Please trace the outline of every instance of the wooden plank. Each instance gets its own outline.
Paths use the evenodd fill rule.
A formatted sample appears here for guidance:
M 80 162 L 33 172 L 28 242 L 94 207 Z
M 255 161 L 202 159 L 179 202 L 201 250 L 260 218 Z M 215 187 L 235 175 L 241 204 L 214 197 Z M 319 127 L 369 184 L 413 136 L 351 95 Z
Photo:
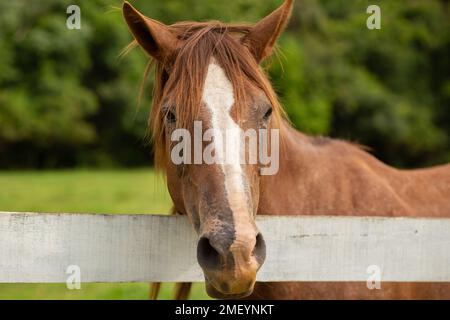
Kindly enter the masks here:
M 196 236 L 186 219 L 179 216 L 74 214 L 0 213 L 0 282 L 7 283 L 30 282 L 66 282 L 67 276 L 66 271 L 69 264 L 81 267 L 81 282 L 188 281 L 203 281 L 203 275 L 196 261 Z M 257 223 L 267 242 L 267 260 L 257 276 L 260 281 L 366 281 L 368 277 L 367 269 L 368 265 L 378 265 L 382 271 L 382 281 L 429 281 L 450 282 L 450 219 L 298 216 L 294 217 L 280 216 L 274 217 L 258 216 Z

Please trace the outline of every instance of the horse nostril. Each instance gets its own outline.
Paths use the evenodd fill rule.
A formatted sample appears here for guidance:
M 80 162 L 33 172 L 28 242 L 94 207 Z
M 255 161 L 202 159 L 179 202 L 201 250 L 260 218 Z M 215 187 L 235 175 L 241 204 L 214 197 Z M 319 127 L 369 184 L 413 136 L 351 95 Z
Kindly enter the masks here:
M 266 248 L 264 239 L 261 233 L 258 233 L 256 237 L 256 243 L 252 253 L 260 265 L 262 265 L 265 259 L 266 255 Z
M 197 258 L 199 263 L 202 268 L 211 270 L 212 269 L 219 269 L 221 265 L 220 256 L 219 252 L 211 245 L 210 240 L 206 237 L 201 237 L 198 243 L 197 250 Z

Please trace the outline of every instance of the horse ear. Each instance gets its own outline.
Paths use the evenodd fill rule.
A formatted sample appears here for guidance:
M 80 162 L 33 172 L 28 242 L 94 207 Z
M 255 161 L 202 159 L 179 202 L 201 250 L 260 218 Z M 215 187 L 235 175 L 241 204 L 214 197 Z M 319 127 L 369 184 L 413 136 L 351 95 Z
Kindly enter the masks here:
M 277 39 L 286 26 L 292 11 L 294 0 L 285 0 L 285 2 L 277 9 L 253 26 L 249 33 L 243 37 L 242 41 L 250 50 L 257 62 L 261 62 L 265 58 L 270 55 Z
M 142 48 L 156 60 L 163 62 L 174 52 L 178 41 L 176 36 L 172 34 L 168 27 L 160 22 L 146 17 L 133 7 L 129 2 L 125 1 L 123 5 L 123 15 L 135 39 Z

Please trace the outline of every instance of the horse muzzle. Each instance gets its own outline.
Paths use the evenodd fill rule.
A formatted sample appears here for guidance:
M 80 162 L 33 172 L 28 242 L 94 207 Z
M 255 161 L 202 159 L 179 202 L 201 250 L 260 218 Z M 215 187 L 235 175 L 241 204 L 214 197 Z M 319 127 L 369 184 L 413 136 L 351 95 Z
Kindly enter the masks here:
M 246 240 L 234 241 L 230 246 L 222 245 L 227 241 L 222 241 L 210 235 L 200 237 L 197 250 L 197 258 L 200 266 L 202 267 L 205 277 L 206 288 L 209 295 L 214 298 L 225 299 L 234 299 L 246 297 L 252 293 L 256 279 L 257 272 L 262 265 L 265 259 L 266 250 L 264 240 L 261 234 L 259 232 L 256 236 Z

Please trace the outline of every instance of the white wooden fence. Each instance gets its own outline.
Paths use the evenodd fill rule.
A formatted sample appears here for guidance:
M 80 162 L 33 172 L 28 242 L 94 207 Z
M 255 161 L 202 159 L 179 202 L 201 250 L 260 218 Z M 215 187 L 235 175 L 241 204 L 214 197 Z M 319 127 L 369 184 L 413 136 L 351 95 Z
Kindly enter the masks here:
M 80 266 L 82 282 L 187 281 L 203 281 L 203 276 L 196 260 L 196 236 L 186 219 L 180 216 L 76 214 L 56 214 L 14 213 L 0 212 L 0 282 L 7 283 L 32 282 L 65 282 L 68 276 L 67 271 L 68 265 Z M 267 258 L 258 275 L 259 281 L 366 281 L 369 275 L 366 271 L 370 265 L 378 265 L 382 270 L 382 281 L 427 281 L 450 282 L 450 219 L 301 216 L 292 217 L 282 216 L 273 217 L 258 216 L 257 223 L 265 238 L 267 247 Z

